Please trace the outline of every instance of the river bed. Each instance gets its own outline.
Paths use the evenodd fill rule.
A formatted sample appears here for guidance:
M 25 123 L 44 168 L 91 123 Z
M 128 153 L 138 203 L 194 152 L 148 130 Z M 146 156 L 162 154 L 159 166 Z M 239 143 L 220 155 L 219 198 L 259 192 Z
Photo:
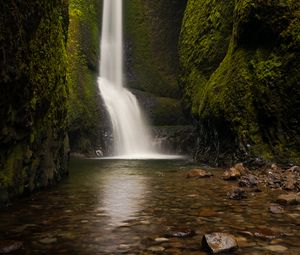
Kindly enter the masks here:
M 196 167 L 187 160 L 117 160 L 73 159 L 70 163 L 70 176 L 54 188 L 36 193 L 29 197 L 23 198 L 9 207 L 0 211 L 0 240 L 17 240 L 23 243 L 22 248 L 11 254 L 90 254 L 208 254 L 200 248 L 203 234 L 213 232 L 224 232 L 233 234 L 238 240 L 239 248 L 234 254 L 260 255 L 265 254 L 300 254 L 300 207 L 289 207 L 284 214 L 271 214 L 267 207 L 282 191 L 265 190 L 248 194 L 248 198 L 241 200 L 229 200 L 227 194 L 237 183 L 227 182 L 220 178 L 223 172 L 219 169 L 209 169 L 215 177 L 203 179 L 186 179 L 187 172 Z M 194 230 L 196 234 L 188 238 L 166 237 L 170 232 Z

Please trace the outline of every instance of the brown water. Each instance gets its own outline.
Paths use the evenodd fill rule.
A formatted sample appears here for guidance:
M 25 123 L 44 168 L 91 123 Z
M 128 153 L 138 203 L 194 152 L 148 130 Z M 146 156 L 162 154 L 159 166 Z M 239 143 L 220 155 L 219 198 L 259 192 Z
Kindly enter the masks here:
M 220 179 L 221 170 L 213 169 L 214 177 L 209 179 L 186 179 L 185 174 L 191 169 L 195 167 L 183 160 L 130 161 L 126 160 L 73 160 L 70 165 L 70 177 L 53 189 L 35 194 L 29 198 L 25 198 L 8 208 L 0 211 L 0 239 L 17 240 L 24 242 L 23 248 L 14 254 L 90 254 L 206 254 L 201 248 L 201 238 L 204 233 L 216 231 L 229 232 L 237 237 L 240 247 L 236 254 L 300 254 L 300 214 L 299 207 L 292 207 L 286 210 L 286 214 L 276 215 L 268 213 L 268 206 L 281 192 L 274 192 L 248 193 L 248 198 L 241 201 L 229 200 L 226 193 L 236 184 L 232 182 L 226 182 Z M 188 238 L 169 238 L 165 241 L 157 239 L 172 231 L 180 230 L 188 228 L 196 231 L 196 235 Z

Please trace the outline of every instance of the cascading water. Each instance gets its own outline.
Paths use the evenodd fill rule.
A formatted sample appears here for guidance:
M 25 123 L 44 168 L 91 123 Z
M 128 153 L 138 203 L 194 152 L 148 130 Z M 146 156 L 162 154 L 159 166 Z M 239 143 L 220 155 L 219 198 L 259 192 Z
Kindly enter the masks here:
M 123 43 L 122 28 L 122 0 L 104 0 L 101 46 L 100 77 L 98 79 L 98 84 L 100 92 L 110 116 L 113 128 L 114 142 L 114 153 L 118 156 L 134 158 L 135 157 L 152 157 L 150 155 L 154 153 L 151 147 L 151 139 L 144 122 L 142 114 L 135 96 L 123 86 L 123 52 L 122 47 Z

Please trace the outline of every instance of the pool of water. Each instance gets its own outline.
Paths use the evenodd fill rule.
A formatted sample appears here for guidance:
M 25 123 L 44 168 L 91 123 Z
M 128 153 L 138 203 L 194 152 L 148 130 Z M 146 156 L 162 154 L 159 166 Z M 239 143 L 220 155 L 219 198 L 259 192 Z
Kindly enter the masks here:
M 237 183 L 221 181 L 222 170 L 210 169 L 215 176 L 208 179 L 185 179 L 186 173 L 196 167 L 185 160 L 93 160 L 72 160 L 70 164 L 70 176 L 53 189 L 37 193 L 21 200 L 9 207 L 0 211 L 0 239 L 23 241 L 24 246 L 14 254 L 110 254 L 206 254 L 201 248 L 201 239 L 203 234 L 218 231 L 231 233 L 237 237 L 240 248 L 234 254 L 300 254 L 300 214 L 299 207 L 291 207 L 283 214 L 270 214 L 267 207 L 282 191 L 265 191 L 258 193 L 248 193 L 248 198 L 237 201 L 228 199 L 227 194 Z M 194 237 L 160 239 L 171 231 L 177 231 L 190 228 L 197 233 Z

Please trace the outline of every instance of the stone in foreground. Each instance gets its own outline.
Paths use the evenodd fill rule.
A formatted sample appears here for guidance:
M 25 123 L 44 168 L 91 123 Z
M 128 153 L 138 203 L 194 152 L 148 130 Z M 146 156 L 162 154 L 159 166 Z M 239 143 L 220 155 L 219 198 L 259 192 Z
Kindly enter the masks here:
M 208 172 L 202 169 L 194 169 L 192 170 L 189 172 L 188 172 L 186 177 L 189 178 L 208 178 L 214 175 L 210 172 Z
M 206 234 L 203 236 L 202 241 L 202 248 L 209 251 L 213 254 L 218 254 L 220 253 L 232 251 L 238 248 L 238 245 L 236 240 L 234 236 L 230 234 L 224 233 L 219 233 L 215 232 L 217 233 Z

